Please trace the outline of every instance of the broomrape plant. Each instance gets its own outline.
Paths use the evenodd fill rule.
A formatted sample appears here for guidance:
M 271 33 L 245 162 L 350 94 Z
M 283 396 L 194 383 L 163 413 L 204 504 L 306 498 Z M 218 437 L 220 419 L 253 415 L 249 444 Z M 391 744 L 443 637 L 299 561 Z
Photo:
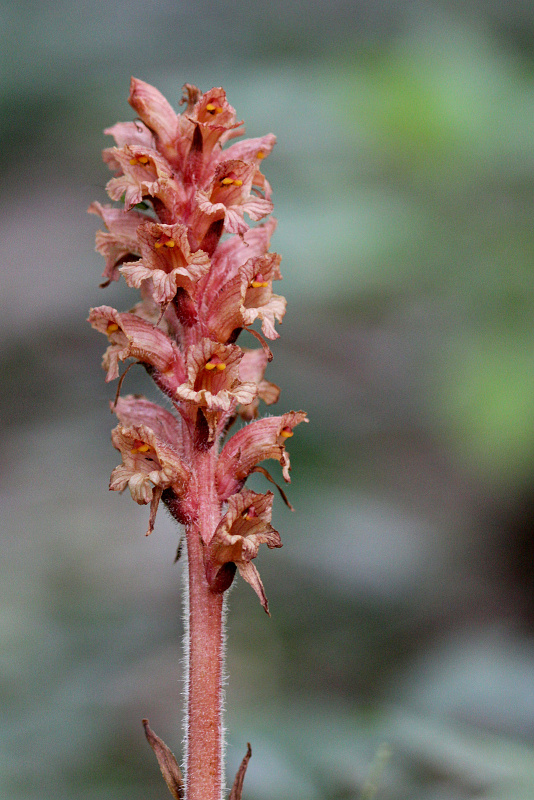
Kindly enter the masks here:
M 285 446 L 299 423 L 308 421 L 302 410 L 258 419 L 259 400 L 269 405 L 277 401 L 281 390 L 263 377 L 272 355 L 266 340 L 279 337 L 275 325 L 284 317 L 286 300 L 273 292 L 273 282 L 280 280 L 280 256 L 268 250 L 276 223 L 272 216 L 271 187 L 259 168 L 276 143 L 272 134 L 227 145 L 245 132 L 221 87 L 202 93 L 193 85 L 184 85 L 184 112 L 178 115 L 157 89 L 132 77 L 129 100 L 139 119 L 117 124 L 105 131 L 117 144 L 102 153 L 114 176 L 106 186 L 110 198 L 120 206 L 92 204 L 88 210 L 101 217 L 106 229 L 96 234 L 96 249 L 106 258 L 103 287 L 123 276 L 129 286 L 140 290 L 141 300 L 127 313 L 105 305 L 91 310 L 89 320 L 94 328 L 107 336 L 109 344 L 103 358 L 107 382 L 119 378 L 120 361 L 141 364 L 167 399 L 167 409 L 137 395 L 119 396 L 123 373 L 112 409 L 119 420 L 111 438 L 123 461 L 111 473 L 110 490 L 122 491 L 128 487 L 135 502 L 150 506 L 147 536 L 153 529 L 160 502 L 185 529 L 188 567 L 187 652 L 187 700 L 185 780 L 171 751 L 143 720 L 145 731 L 173 797 L 191 800 L 220 800 L 224 789 L 222 705 L 224 596 L 238 572 L 253 588 L 267 614 L 269 609 L 262 581 L 253 562 L 262 543 L 273 549 L 281 546 L 280 535 L 271 525 L 273 493 L 260 494 L 245 488 L 248 475 L 258 471 L 274 482 L 260 462 L 273 458 L 281 464 L 284 480 L 289 483 L 290 460 Z M 231 800 L 239 800 L 250 751 L 249 745 L 230 794 Z M 241 331 L 248 330 L 260 344 L 255 350 L 237 345 Z M 223 440 L 240 416 L 246 423 L 223 444 Z M 251 326 L 259 320 L 261 333 Z

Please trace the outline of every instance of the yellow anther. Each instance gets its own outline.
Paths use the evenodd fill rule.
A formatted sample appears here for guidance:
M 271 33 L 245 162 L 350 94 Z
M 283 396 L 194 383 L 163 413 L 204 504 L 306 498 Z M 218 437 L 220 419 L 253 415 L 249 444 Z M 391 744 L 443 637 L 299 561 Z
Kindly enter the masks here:
M 221 107 L 216 106 L 212 103 L 208 103 L 206 106 L 206 111 L 207 111 L 211 114 L 219 114 L 223 112 L 223 108 Z
M 106 332 L 108 334 L 109 334 L 119 330 L 119 325 L 115 323 L 111 322 L 107 325 Z
M 234 183 L 235 186 L 242 186 L 243 182 L 242 180 L 238 179 L 234 179 L 233 183 Z
M 221 180 L 222 185 L 231 185 L 235 183 L 234 179 L 233 179 L 229 177 L 226 177 Z
M 135 440 L 133 444 L 134 446 L 130 449 L 131 454 L 142 453 L 147 453 L 150 449 L 150 445 L 146 443 L 141 440 Z
M 289 438 L 293 436 L 293 431 L 288 427 L 284 427 L 281 431 L 281 436 L 285 438 Z
M 139 161 L 135 158 L 131 158 L 129 162 L 132 166 L 137 164 L 138 162 Z
M 222 371 L 226 368 L 226 364 L 216 356 L 214 356 L 206 363 L 204 368 L 209 371 L 216 369 Z
M 165 246 L 165 247 L 172 248 L 175 246 L 175 241 L 172 239 L 163 239 L 163 238 L 156 241 L 154 245 L 155 249 L 159 249 Z
M 268 287 L 269 283 L 266 281 L 259 281 L 253 280 L 250 284 L 252 288 L 259 288 Z
M 258 150 L 256 154 L 256 158 L 260 160 L 265 158 L 266 156 L 266 155 L 262 150 Z
M 206 106 L 206 110 L 209 112 L 215 112 L 216 108 L 216 106 L 212 103 L 208 103 Z
M 148 162 L 149 164 L 149 158 L 146 156 L 140 156 L 138 159 L 139 163 L 146 165 Z
M 138 165 L 146 166 L 149 162 L 149 158 L 145 156 L 141 156 L 139 157 L 130 159 L 129 163 L 133 166 Z

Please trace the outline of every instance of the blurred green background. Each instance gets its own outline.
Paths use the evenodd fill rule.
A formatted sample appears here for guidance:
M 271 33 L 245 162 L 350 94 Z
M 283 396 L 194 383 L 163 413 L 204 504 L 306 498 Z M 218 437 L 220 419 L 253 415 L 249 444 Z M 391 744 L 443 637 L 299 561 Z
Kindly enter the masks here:
M 272 184 L 279 227 L 273 245 L 281 254 L 288 311 L 268 377 L 283 386 L 280 410 L 306 408 L 312 422 L 291 439 L 293 515 L 278 502 L 274 518 L 285 547 L 257 558 L 274 616 L 268 620 L 251 590 L 241 583 L 231 592 L 228 622 L 227 757 L 230 778 L 250 741 L 254 751 L 244 789 L 247 800 L 353 800 L 374 796 L 379 800 L 530 800 L 534 795 L 534 130 L 534 6 L 527 2 L 419 2 L 384 0 L 273 0 L 268 4 L 165 0 L 151 2 L 0 0 L 1 265 L 0 313 L 2 400 L 0 635 L 0 800 L 131 800 L 166 797 L 166 790 L 141 728 L 143 716 L 177 753 L 181 746 L 181 566 L 172 564 L 179 533 L 161 512 L 153 536 L 145 540 L 147 509 L 107 491 L 108 475 L 117 462 L 108 437 L 113 423 L 106 404 L 114 393 L 99 368 L 104 341 L 85 324 L 88 306 L 109 303 L 125 310 L 133 297 L 121 285 L 98 289 L 103 262 L 92 250 L 98 221 L 84 213 L 91 200 L 105 201 L 104 127 L 134 117 L 126 102 L 130 74 L 157 85 L 177 108 L 183 82 L 224 87 L 251 137 L 274 131 L 279 141 L 264 170 Z M 148 391 L 147 383 L 132 369 L 124 391 Z

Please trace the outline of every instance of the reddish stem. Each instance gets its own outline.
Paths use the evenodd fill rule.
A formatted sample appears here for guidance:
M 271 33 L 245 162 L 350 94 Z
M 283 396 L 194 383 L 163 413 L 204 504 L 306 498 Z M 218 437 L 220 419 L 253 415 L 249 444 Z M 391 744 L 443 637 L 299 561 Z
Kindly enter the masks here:
M 210 590 L 205 576 L 202 540 L 209 541 L 220 518 L 220 505 L 216 492 L 214 471 L 217 454 L 214 447 L 204 452 L 195 451 L 194 461 L 200 496 L 198 522 L 189 526 L 187 532 L 189 576 L 189 642 L 188 709 L 186 791 L 186 800 L 221 800 L 223 780 L 222 678 L 223 674 L 223 594 L 216 594 Z

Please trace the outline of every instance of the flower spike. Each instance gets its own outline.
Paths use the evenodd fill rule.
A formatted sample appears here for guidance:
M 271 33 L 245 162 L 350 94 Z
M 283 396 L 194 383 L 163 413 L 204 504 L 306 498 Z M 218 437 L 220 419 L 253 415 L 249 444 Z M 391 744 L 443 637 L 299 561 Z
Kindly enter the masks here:
M 102 360 L 107 382 L 119 378 L 115 399 L 110 406 L 119 420 L 111 439 L 122 460 L 111 473 L 109 489 L 121 492 L 128 488 L 135 503 L 150 506 L 147 535 L 153 531 L 161 502 L 184 529 L 189 586 L 188 631 L 188 737 L 185 785 L 175 756 L 144 721 L 145 731 L 174 800 L 220 800 L 222 793 L 223 596 L 237 574 L 252 586 L 266 612 L 270 613 L 262 581 L 254 563 L 261 543 L 273 550 L 283 545 L 271 522 L 274 493 L 259 494 L 246 488 L 247 476 L 258 471 L 276 486 L 289 508 L 289 499 L 261 463 L 267 458 L 279 461 L 286 484 L 290 482 L 290 463 L 286 445 L 298 424 L 309 421 L 302 410 L 260 419 L 260 401 L 270 406 L 278 401 L 281 389 L 264 376 L 273 355 L 266 340 L 277 340 L 286 309 L 286 299 L 273 291 L 273 284 L 281 280 L 280 256 L 269 249 L 275 226 L 271 187 L 261 169 L 276 143 L 274 134 L 234 142 L 245 130 L 220 86 L 203 93 L 190 83 L 185 85 L 179 114 L 156 87 L 132 77 L 128 101 L 138 118 L 105 129 L 115 142 L 102 153 L 112 173 L 106 189 L 113 204 L 92 203 L 88 210 L 101 218 L 105 229 L 96 233 L 96 249 L 105 259 L 103 287 L 121 279 L 141 296 L 126 313 L 104 304 L 90 310 L 89 323 L 109 341 Z M 120 395 L 132 364 L 140 364 L 165 397 L 166 407 L 139 395 Z M 240 800 L 245 772 L 251 752 L 249 745 L 231 791 L 230 800 Z M 239 346 L 241 331 L 248 331 L 261 344 L 253 350 Z M 239 418 L 246 423 L 231 436 L 231 428 Z M 120 364 L 129 364 L 119 377 Z

